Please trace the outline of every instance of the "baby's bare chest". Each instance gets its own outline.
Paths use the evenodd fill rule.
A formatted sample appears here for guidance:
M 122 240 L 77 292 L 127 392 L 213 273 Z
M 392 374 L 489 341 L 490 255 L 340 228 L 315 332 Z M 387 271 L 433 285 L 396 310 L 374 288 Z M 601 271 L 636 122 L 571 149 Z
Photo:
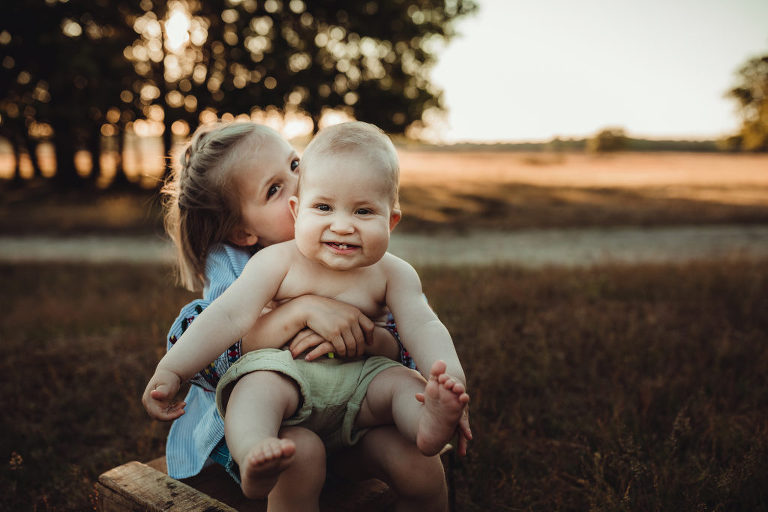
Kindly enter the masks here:
M 343 272 L 324 271 L 317 268 L 292 268 L 285 277 L 275 298 L 279 302 L 310 294 L 334 299 L 355 306 L 372 319 L 378 317 L 385 308 L 385 300 L 387 279 L 382 271 L 374 266 Z

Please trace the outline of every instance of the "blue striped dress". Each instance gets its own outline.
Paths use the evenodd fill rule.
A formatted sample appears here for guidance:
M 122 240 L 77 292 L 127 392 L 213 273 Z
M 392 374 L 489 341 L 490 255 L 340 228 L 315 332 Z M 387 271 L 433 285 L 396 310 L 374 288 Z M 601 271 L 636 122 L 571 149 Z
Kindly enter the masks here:
M 185 399 L 186 403 L 185 414 L 173 422 L 166 442 L 166 458 L 169 477 L 178 478 L 187 478 L 198 474 L 202 468 L 213 462 L 208 457 L 213 449 L 224 437 L 224 423 L 216 408 L 215 401 L 215 393 L 216 383 L 234 361 L 240 357 L 240 342 L 237 341 L 215 361 L 192 379 L 192 385 Z M 250 252 L 222 244 L 215 247 L 208 255 L 206 263 L 206 282 L 202 299 L 198 299 L 184 306 L 169 331 L 167 338 L 167 346 L 169 350 L 189 324 L 209 304 L 225 291 L 240 274 L 251 255 Z

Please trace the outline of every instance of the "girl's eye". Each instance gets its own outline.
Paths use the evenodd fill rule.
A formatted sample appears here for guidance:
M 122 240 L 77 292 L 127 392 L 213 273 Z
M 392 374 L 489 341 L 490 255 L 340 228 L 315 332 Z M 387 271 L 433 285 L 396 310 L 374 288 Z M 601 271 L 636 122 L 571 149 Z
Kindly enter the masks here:
M 373 212 L 370 209 L 366 208 L 361 208 L 356 210 L 356 214 L 361 215 L 367 215 Z
M 280 185 L 276 184 L 274 184 L 269 187 L 267 194 L 268 199 L 272 197 L 280 188 Z
M 296 171 L 299 165 L 299 159 L 295 159 L 291 161 L 290 165 L 291 171 Z
M 316 206 L 315 204 L 315 209 L 325 212 L 327 212 L 331 210 L 330 206 L 326 204 L 317 204 Z

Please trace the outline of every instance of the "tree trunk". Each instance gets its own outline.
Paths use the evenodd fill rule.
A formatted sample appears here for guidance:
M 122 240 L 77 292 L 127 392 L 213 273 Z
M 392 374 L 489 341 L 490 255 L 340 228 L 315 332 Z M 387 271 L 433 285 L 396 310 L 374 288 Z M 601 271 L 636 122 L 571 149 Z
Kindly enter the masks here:
M 92 163 L 92 169 L 90 174 L 86 180 L 92 185 L 95 186 L 101 174 L 101 164 L 100 160 L 101 154 L 101 136 L 98 126 L 94 126 L 89 134 L 88 145 L 88 149 L 91 155 Z
M 57 121 L 52 123 L 54 133 L 54 137 L 53 141 L 55 150 L 56 164 L 56 171 L 53 180 L 54 187 L 58 189 L 71 189 L 76 188 L 81 185 L 83 181 L 77 173 L 74 161 L 76 141 L 73 131 L 67 122 Z
M 40 168 L 36 150 L 37 148 L 37 143 L 30 138 L 28 134 L 25 133 L 23 136 L 23 141 L 30 159 L 33 171 L 32 179 L 42 178 L 42 173 Z
M 11 145 L 14 158 L 14 174 L 11 181 L 14 186 L 20 186 L 24 181 L 21 175 L 21 167 L 20 162 L 21 154 L 19 150 L 18 143 L 12 139 L 8 139 Z
M 171 175 L 173 165 L 171 152 L 173 148 L 173 136 L 171 127 L 173 122 L 169 113 L 170 113 L 167 105 L 163 101 L 166 114 L 165 113 L 164 124 L 165 126 L 163 134 L 163 141 L 165 161 L 165 168 L 160 182 L 165 184 Z
M 110 189 L 119 190 L 123 190 L 131 188 L 134 186 L 128 179 L 123 166 L 124 164 L 124 151 L 125 133 L 118 133 L 117 138 L 117 152 L 119 156 L 118 164 L 115 172 L 115 176 L 109 186 Z

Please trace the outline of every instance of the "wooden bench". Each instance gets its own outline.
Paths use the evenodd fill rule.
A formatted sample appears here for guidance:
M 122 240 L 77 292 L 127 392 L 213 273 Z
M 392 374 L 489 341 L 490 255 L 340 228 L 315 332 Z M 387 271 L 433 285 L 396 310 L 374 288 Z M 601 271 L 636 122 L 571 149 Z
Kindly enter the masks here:
M 181 481 L 168 477 L 164 456 L 144 464 L 134 460 L 101 474 L 95 487 L 98 494 L 98 511 L 103 512 L 152 512 L 159 511 L 196 512 L 266 512 L 266 500 L 249 500 L 244 497 L 239 487 L 220 465 L 211 465 L 194 477 Z M 351 486 L 326 487 L 321 496 L 321 511 L 351 512 L 356 511 L 384 512 L 390 510 L 395 500 L 395 495 L 383 481 L 371 479 Z M 448 482 L 450 510 L 454 509 L 453 480 L 453 451 L 448 444 L 442 454 Z

